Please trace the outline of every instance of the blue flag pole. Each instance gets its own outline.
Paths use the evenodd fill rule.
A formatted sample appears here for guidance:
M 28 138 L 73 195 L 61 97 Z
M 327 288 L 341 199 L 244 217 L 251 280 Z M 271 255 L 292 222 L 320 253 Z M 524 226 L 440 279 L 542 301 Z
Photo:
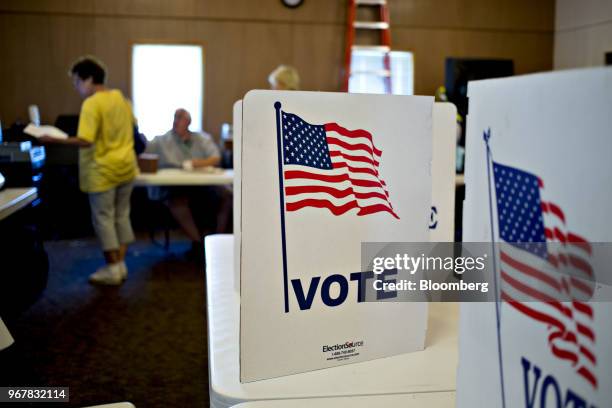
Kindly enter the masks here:
M 281 231 L 283 266 L 284 301 L 284 307 L 285 313 L 289 313 L 288 282 L 287 263 L 286 246 L 285 219 L 284 183 L 283 170 L 282 139 L 281 106 L 281 103 L 278 101 L 273 104 L 276 111 L 277 138 L 278 160 L 279 185 L 280 195 L 280 209 Z
M 502 346 L 500 329 L 501 325 L 500 312 L 500 289 L 498 285 L 496 259 L 497 258 L 495 248 L 495 233 L 494 224 L 492 191 L 491 178 L 491 170 L 492 156 L 489 144 L 491 133 L 490 129 L 489 129 L 483 133 L 483 138 L 486 145 L 487 161 L 487 174 L 488 188 L 489 208 L 491 237 L 491 244 L 493 263 L 493 271 L 495 298 L 496 318 L 496 326 L 498 349 L 498 355 L 500 371 L 501 392 L 502 402 L 502 407 L 505 408 L 505 397 L 504 376 L 502 352 Z

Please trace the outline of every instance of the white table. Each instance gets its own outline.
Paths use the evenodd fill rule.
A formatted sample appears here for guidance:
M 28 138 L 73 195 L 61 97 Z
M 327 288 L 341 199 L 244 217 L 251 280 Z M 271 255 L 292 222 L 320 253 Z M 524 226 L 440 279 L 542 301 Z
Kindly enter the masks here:
M 201 186 L 224 185 L 232 185 L 234 176 L 233 171 L 224 169 L 218 173 L 212 173 L 198 170 L 188 171 L 181 169 L 168 168 L 159 170 L 155 173 L 141 173 L 135 178 L 135 186 Z
M 38 196 L 36 188 L 6 188 L 0 192 L 0 220 L 4 219 L 33 202 Z M 0 318 L 0 350 L 1 350 L 11 345 L 14 341 L 10 333 Z
M 241 384 L 239 380 L 239 314 L 240 304 L 239 293 L 235 290 L 233 269 L 234 253 L 233 235 L 215 235 L 205 238 L 206 260 L 210 398 L 211 407 L 227 407 L 246 401 L 379 395 L 454 392 L 456 388 L 456 373 L 458 358 L 457 328 L 458 324 L 458 304 L 430 304 L 429 324 L 425 351 L 418 352 L 288 376 L 273 379 Z M 448 407 L 453 406 L 449 401 Z
M 300 399 L 246 402 L 234 406 L 234 408 L 310 408 L 314 407 L 321 408 L 362 408 L 383 407 L 420 408 L 446 408 L 455 406 L 455 392 L 441 392 L 436 393 L 397 394 L 393 395 L 362 396 L 346 397 L 324 398 Z
M 36 188 L 31 187 L 29 188 L 7 188 L 0 191 L 0 220 L 6 218 L 17 211 L 25 207 L 34 201 L 38 196 Z

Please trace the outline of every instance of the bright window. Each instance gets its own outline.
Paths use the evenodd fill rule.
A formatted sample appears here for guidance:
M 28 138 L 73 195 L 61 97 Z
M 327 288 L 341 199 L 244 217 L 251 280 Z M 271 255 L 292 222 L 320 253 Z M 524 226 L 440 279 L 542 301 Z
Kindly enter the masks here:
M 380 75 L 384 70 L 384 62 L 383 53 L 378 51 L 364 50 L 356 50 L 352 52 L 351 68 L 352 74 L 349 81 L 349 92 L 354 93 L 369 93 L 380 94 L 385 93 L 385 88 L 384 77 Z M 413 56 L 411 52 L 390 51 L 391 73 L 391 83 L 392 93 L 398 95 L 413 95 Z
M 190 130 L 195 131 L 202 131 L 203 93 L 203 50 L 201 46 L 191 45 L 139 44 L 133 46 L 132 53 L 132 94 L 135 114 L 138 121 L 140 132 L 145 134 L 148 139 L 167 132 L 172 126 L 174 111 L 178 108 L 183 108 L 190 112 L 192 119 Z

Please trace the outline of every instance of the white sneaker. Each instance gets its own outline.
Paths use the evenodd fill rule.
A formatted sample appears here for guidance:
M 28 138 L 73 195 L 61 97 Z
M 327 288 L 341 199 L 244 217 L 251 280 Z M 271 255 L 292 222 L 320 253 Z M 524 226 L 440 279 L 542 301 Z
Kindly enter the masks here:
M 100 268 L 94 273 L 90 275 L 89 279 L 90 283 L 96 284 L 107 285 L 117 285 L 121 284 L 123 280 L 122 273 L 119 263 L 114 264 L 108 264 Z
M 127 279 L 128 271 L 125 261 L 122 261 L 118 263 L 120 269 L 122 281 Z

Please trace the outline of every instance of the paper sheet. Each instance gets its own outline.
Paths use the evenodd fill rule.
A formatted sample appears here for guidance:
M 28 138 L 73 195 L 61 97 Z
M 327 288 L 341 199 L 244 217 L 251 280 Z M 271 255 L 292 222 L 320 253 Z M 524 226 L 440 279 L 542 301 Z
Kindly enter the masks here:
M 48 136 L 59 139 L 67 139 L 68 135 L 63 131 L 53 126 L 47 125 L 37 126 L 33 124 L 29 124 L 24 130 L 25 133 L 37 138 L 44 136 Z

